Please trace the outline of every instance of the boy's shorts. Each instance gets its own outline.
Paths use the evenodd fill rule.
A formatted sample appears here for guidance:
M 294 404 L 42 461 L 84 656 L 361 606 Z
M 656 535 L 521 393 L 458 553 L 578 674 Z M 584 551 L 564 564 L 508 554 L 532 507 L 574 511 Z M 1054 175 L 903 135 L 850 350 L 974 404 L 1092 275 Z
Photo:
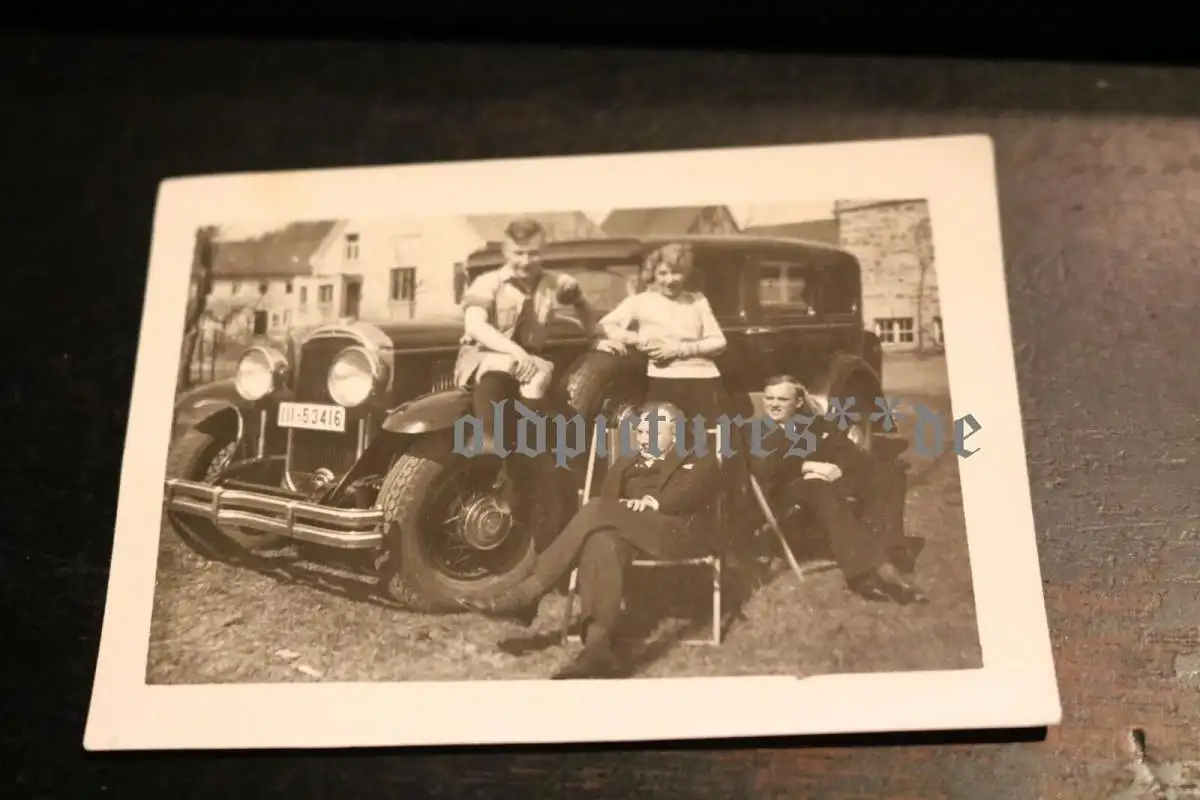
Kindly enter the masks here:
M 481 375 L 490 372 L 499 372 L 515 377 L 517 361 L 513 356 L 504 353 L 475 351 L 468 371 L 464 371 L 460 378 L 460 385 L 476 382 Z M 530 379 L 519 383 L 522 395 L 532 388 L 537 395 L 543 393 L 553 374 L 553 363 L 538 356 L 533 356 L 539 367 L 537 373 Z

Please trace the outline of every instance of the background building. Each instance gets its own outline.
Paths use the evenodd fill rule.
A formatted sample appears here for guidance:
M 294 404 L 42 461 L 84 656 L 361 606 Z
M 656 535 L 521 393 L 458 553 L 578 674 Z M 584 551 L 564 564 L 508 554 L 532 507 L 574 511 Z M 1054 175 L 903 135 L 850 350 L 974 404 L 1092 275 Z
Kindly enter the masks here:
M 864 319 L 881 338 L 885 348 L 895 350 L 929 350 L 943 348 L 942 325 L 928 203 L 918 198 L 881 201 L 838 201 L 834 207 L 839 243 L 858 257 L 863 266 Z
M 310 325 L 345 317 L 403 320 L 456 313 L 459 305 L 455 278 L 458 268 L 474 250 L 502 240 L 505 226 L 518 215 L 477 215 L 420 219 L 368 218 L 339 221 L 333 225 L 311 257 L 311 273 L 297 281 L 296 302 L 298 324 Z M 582 212 L 530 214 L 546 227 L 549 239 L 604 236 L 598 225 Z
M 298 222 L 258 236 L 234 240 L 218 238 L 214 244 L 212 289 L 207 302 L 201 329 L 210 334 L 217 334 L 228 340 L 245 341 L 255 337 L 277 337 L 295 324 L 296 290 L 299 282 L 311 271 L 310 258 L 333 226 L 332 222 Z
M 739 227 L 728 207 L 714 206 L 649 208 L 645 209 L 616 209 L 606 216 L 601 226 L 605 235 L 613 238 L 661 235 L 671 236 L 693 234 L 723 235 L 740 233 Z

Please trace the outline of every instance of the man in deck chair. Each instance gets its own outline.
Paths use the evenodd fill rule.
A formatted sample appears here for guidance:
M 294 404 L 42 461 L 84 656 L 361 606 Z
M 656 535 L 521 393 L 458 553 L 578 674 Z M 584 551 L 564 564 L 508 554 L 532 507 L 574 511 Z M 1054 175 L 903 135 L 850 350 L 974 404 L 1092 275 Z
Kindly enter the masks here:
M 666 403 L 649 403 L 635 411 L 634 448 L 621 441 L 610 445 L 624 449 L 608 470 L 600 489 L 600 496 L 588 500 L 555 540 L 538 557 L 533 574 L 493 602 L 485 604 L 462 601 L 463 606 L 485 614 L 532 624 L 541 598 L 578 564 L 583 650 L 576 659 L 555 675 L 556 679 L 618 677 L 625 668 L 612 646 L 611 635 L 621 609 L 626 572 L 636 557 L 670 559 L 695 557 L 711 547 L 701 533 L 709 526 L 698 524 L 711 499 L 721 490 L 721 469 L 712 447 L 701 456 L 680 454 L 675 446 L 676 426 L 683 424 L 678 408 Z
M 922 593 L 903 578 L 895 562 L 909 559 L 908 545 L 922 540 L 903 536 L 904 477 L 896 466 L 858 448 L 836 424 L 825 419 L 800 382 L 788 374 L 770 378 L 764 390 L 764 410 L 774 425 L 762 440 L 763 457 L 749 457 L 748 466 L 769 499 L 780 506 L 798 505 L 813 509 L 828 531 L 831 549 L 850 589 L 868 598 L 905 604 L 925 601 Z M 799 437 L 807 427 L 816 445 L 806 456 L 801 456 L 808 442 Z M 793 420 L 798 432 L 790 439 L 783 428 Z M 847 501 L 853 496 L 855 508 Z

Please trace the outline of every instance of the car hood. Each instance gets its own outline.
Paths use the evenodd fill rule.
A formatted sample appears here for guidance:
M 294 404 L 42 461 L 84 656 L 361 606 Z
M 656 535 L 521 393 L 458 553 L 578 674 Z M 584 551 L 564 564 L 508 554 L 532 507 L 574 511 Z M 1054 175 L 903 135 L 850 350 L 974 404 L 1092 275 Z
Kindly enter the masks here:
M 366 319 L 321 326 L 322 331 L 340 327 L 348 331 L 368 327 L 373 328 L 387 338 L 397 350 L 444 347 L 457 348 L 463 335 L 463 319 L 461 313 L 403 321 L 389 320 L 382 321 Z M 550 340 L 561 340 L 580 339 L 583 333 L 581 323 L 571 318 L 558 318 L 551 323 L 549 333 Z M 299 334 L 301 342 L 310 330 Z

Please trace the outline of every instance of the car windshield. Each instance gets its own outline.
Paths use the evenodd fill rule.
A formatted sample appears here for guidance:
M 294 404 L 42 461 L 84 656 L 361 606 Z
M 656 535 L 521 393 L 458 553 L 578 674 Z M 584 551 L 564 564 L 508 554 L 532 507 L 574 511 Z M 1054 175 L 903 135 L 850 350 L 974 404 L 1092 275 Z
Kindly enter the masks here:
M 550 267 L 554 271 L 571 275 L 579 282 L 584 295 L 594 308 L 603 313 L 612 310 L 626 297 L 636 292 L 636 285 L 639 268 L 637 264 L 622 264 L 599 266 L 588 264 L 556 264 Z M 574 317 L 574 310 L 570 305 L 559 309 L 563 314 Z
M 570 274 L 579 282 L 586 297 L 599 312 L 604 313 L 612 310 L 625 298 L 638 292 L 637 284 L 639 269 L 638 264 L 619 264 L 600 267 L 592 264 L 572 265 L 556 264 L 551 268 L 558 272 Z M 736 272 L 728 269 L 697 271 L 695 284 L 693 288 L 705 294 L 718 317 L 730 314 L 735 314 L 739 295 Z M 575 317 L 574 309 L 569 306 L 560 308 L 561 315 Z
M 607 264 L 594 260 L 573 262 L 553 261 L 547 263 L 547 268 L 558 273 L 571 275 L 577 280 L 590 304 L 601 314 L 611 311 L 625 298 L 636 293 L 640 267 L 639 263 L 621 263 Z M 718 317 L 736 314 L 739 301 L 738 272 L 728 269 L 697 270 L 695 288 L 706 295 Z M 576 319 L 574 307 L 567 305 L 557 307 L 558 315 Z M 484 271 L 472 271 L 472 277 L 477 277 Z

